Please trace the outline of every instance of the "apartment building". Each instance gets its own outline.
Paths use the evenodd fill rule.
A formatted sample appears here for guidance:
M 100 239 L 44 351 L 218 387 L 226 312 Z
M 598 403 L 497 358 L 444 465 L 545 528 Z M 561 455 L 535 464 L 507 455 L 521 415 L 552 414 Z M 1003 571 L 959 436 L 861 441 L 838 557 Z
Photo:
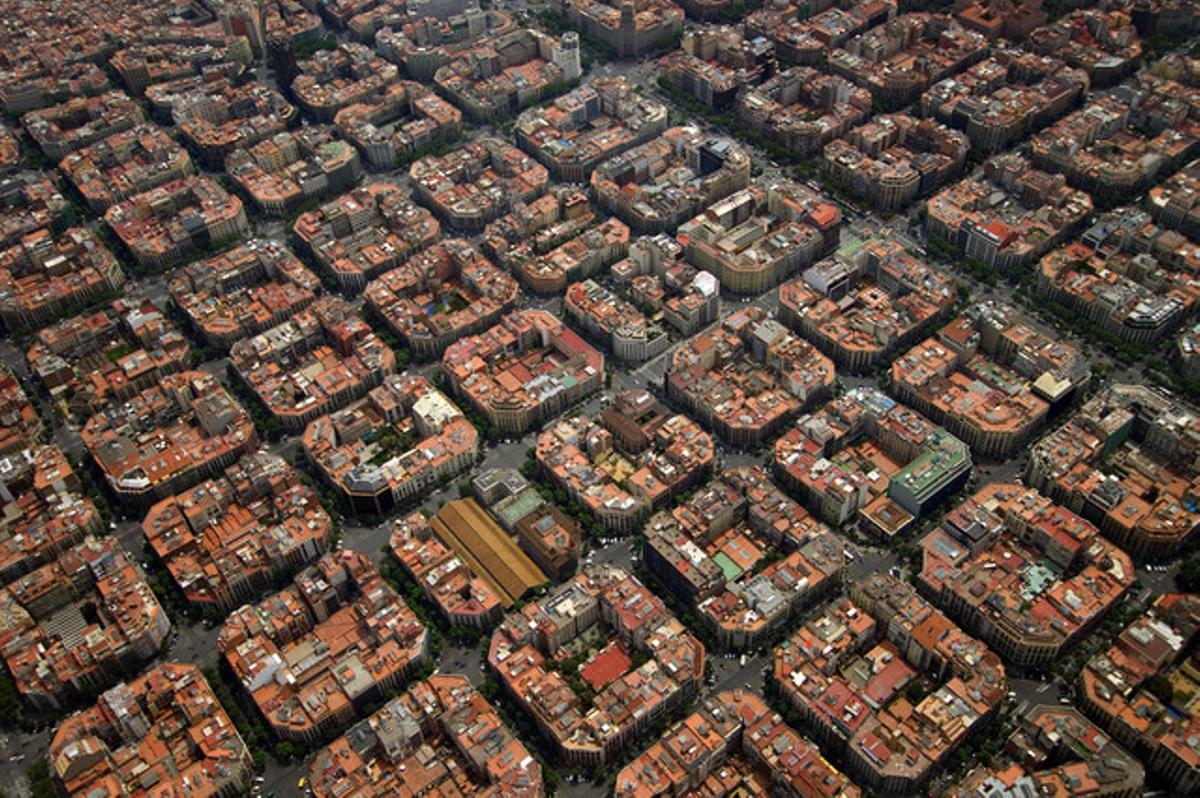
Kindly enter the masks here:
M 206 344 L 225 350 L 242 338 L 258 334 L 285 321 L 310 305 L 322 291 L 320 280 L 281 242 L 274 240 L 255 239 L 209 259 L 197 261 L 176 271 L 168 283 L 171 299 L 188 320 L 191 327 Z
M 22 236 L 12 245 L 0 252 L 0 319 L 9 331 L 42 326 L 58 319 L 70 308 L 117 292 L 125 284 L 125 276 L 116 257 L 87 227 L 71 228 L 57 235 L 44 226 Z
M 217 648 L 274 735 L 282 740 L 311 745 L 342 729 L 403 684 L 429 658 L 429 633 L 401 597 L 381 576 L 368 557 L 357 552 L 343 551 L 327 554 L 297 575 L 291 585 L 256 605 L 245 605 L 230 615 L 218 634 Z
M 195 170 L 188 151 L 158 126 L 147 122 L 115 133 L 91 145 L 67 154 L 58 167 L 95 212 L 102 213 L 113 204 L 156 187 L 165 182 L 186 177 Z
M 1034 490 L 1015 483 L 993 483 L 985 486 L 946 516 L 941 527 L 922 540 L 923 563 L 918 582 L 948 612 L 978 634 L 1007 661 L 1020 668 L 1044 668 L 1080 642 L 1094 626 L 1123 597 L 1136 578 L 1130 556 L 1103 538 L 1094 525 Z
M 897 242 L 878 239 L 865 243 L 853 259 L 837 256 L 819 261 L 804 271 L 801 277 L 779 285 L 779 320 L 834 359 L 839 369 L 861 374 L 878 365 L 889 353 L 914 343 L 930 327 L 946 317 L 957 300 L 957 288 L 953 280 L 908 254 Z
M 144 537 L 187 601 L 195 608 L 208 614 L 226 614 L 258 596 L 316 559 L 329 548 L 333 524 L 314 491 L 302 483 L 298 473 L 279 456 L 263 452 L 249 454 L 226 469 L 220 477 L 206 481 L 150 507 L 141 525 Z
M 292 228 L 296 237 L 322 268 L 329 269 L 341 289 L 352 292 L 361 291 L 372 278 L 401 264 L 414 253 L 437 240 L 441 231 L 440 225 L 430 212 L 410 201 L 403 190 L 394 183 L 373 182 L 359 187 L 313 210 L 299 215 Z
M 662 327 L 648 320 L 641 310 L 591 279 L 567 286 L 563 306 L 565 314 L 590 336 L 603 342 L 616 359 L 639 362 L 653 358 L 665 352 L 670 343 L 670 338 Z
M 945 427 L 951 433 L 969 445 L 977 457 L 1005 458 L 1020 447 L 1046 419 L 1051 405 L 1033 390 L 1033 379 L 997 361 L 990 336 L 985 344 L 979 323 L 965 316 L 948 323 L 936 335 L 917 345 L 891 364 L 891 388 L 898 398 Z
M 133 196 L 109 208 L 104 215 L 104 220 L 142 268 L 164 271 L 181 263 L 195 252 L 206 250 L 221 242 L 239 237 L 249 232 L 249 224 L 241 199 L 229 193 L 212 177 L 196 175 L 168 182 L 148 191 Z
M 151 386 L 164 376 L 184 370 L 191 364 L 191 348 L 187 340 L 160 310 L 147 299 L 139 303 L 116 300 L 109 307 L 63 320 L 40 330 L 25 356 L 30 370 L 46 389 L 55 405 L 67 418 L 85 420 L 112 402 L 126 399 Z
M 556 12 L 584 34 L 602 42 L 615 50 L 619 57 L 639 57 L 668 42 L 683 32 L 684 10 L 671 0 L 620 0 L 614 3 L 597 0 L 555 0 L 553 6 Z
M 145 121 L 145 115 L 140 105 L 121 91 L 114 90 L 93 96 L 71 97 L 60 104 L 27 112 L 21 116 L 22 126 L 48 159 L 57 163 L 71 152 L 95 143 L 115 133 L 129 129 Z
M 735 113 L 742 123 L 781 146 L 793 150 L 802 155 L 815 155 L 826 145 L 868 119 L 873 108 L 870 91 L 836 75 L 827 75 L 810 66 L 795 66 L 783 70 L 761 84 L 746 87 L 736 95 Z
M 0 524 L 0 584 L 6 584 L 46 563 L 90 535 L 100 534 L 102 526 L 101 517 L 93 502 L 83 494 L 81 480 L 61 450 L 53 443 L 6 452 L 0 459 L 0 510 L 3 514 Z
M 50 772 L 58 786 L 69 794 L 87 794 L 112 790 L 137 792 L 147 780 L 163 790 L 191 790 L 222 798 L 250 790 L 254 771 L 250 751 L 200 670 L 191 664 L 163 663 L 134 679 L 101 693 L 95 704 L 66 718 L 54 731 L 49 750 Z
M 215 475 L 258 446 L 258 436 L 248 415 L 212 375 L 198 371 L 183 371 L 169 375 L 122 404 L 113 404 L 91 417 L 79 431 L 85 446 L 116 496 L 123 502 L 142 507 L 176 494 L 202 480 Z
M 39 712 L 61 711 L 73 701 L 109 686 L 131 670 L 135 670 L 157 655 L 171 630 L 171 622 L 135 561 L 130 558 L 115 538 L 88 537 L 81 543 L 65 550 L 54 559 L 16 579 L 0 592 L 0 600 L 10 621 L 0 636 L 0 649 L 19 695 Z
M 356 513 L 382 515 L 405 500 L 424 493 L 474 465 L 478 452 L 478 433 L 451 401 L 418 375 L 389 374 L 361 400 L 309 423 L 304 431 L 303 446 L 307 457 Z
M 318 417 L 339 409 L 364 395 L 395 370 L 396 355 L 355 312 L 351 304 L 336 296 L 327 296 L 319 299 L 290 319 L 255 336 L 238 341 L 231 347 L 228 368 L 252 393 L 284 430 L 297 433 Z
M 1021 155 L 1011 153 L 990 159 L 984 166 L 984 179 L 966 178 L 934 195 L 927 202 L 926 228 L 929 235 L 947 241 L 966 257 L 975 259 L 1001 273 L 1025 267 L 1075 234 L 1092 212 L 1093 202 L 1087 193 L 1069 188 L 1064 177 L 1037 170 Z
M 758 696 L 746 690 L 719 692 L 706 699 L 698 709 L 666 730 L 663 736 L 618 773 L 613 794 L 619 798 L 679 794 L 755 782 L 759 778 L 769 783 L 774 794 L 790 796 L 821 795 L 830 798 L 859 798 L 861 789 L 826 760 L 817 746 L 791 727 Z
M 236 149 L 225 157 L 225 170 L 263 213 L 275 216 L 284 216 L 302 206 L 354 187 L 363 173 L 355 147 L 333 136 L 333 127 L 313 126 L 294 132 L 282 132 L 244 149 Z
M 520 292 L 517 281 L 509 274 L 499 269 L 464 239 L 445 239 L 411 257 L 402 265 L 383 274 L 368 284 L 364 293 L 367 306 L 408 348 L 417 359 L 439 358 L 450 344 L 467 336 L 480 333 L 497 323 L 503 315 L 514 308 Z
M 619 395 L 602 415 L 600 424 L 583 416 L 558 421 L 538 437 L 534 455 L 541 471 L 611 531 L 626 534 L 634 532 L 654 508 L 658 508 L 689 487 L 699 483 L 714 467 L 716 454 L 710 436 L 684 415 L 670 415 L 647 391 L 632 391 Z M 641 426 L 641 436 L 616 435 L 613 431 L 632 425 Z
M 889 511 L 895 516 L 908 514 L 909 522 L 928 513 L 965 484 L 973 464 L 968 446 L 918 413 L 870 387 L 854 388 L 816 413 L 805 415 L 774 444 L 774 468 L 782 483 L 824 521 L 838 526 L 856 517 L 868 522 L 880 515 L 886 502 L 895 505 Z
M 692 27 L 683 33 L 679 49 L 668 54 L 661 62 L 661 79 L 677 90 L 713 109 L 723 110 L 732 106 L 740 91 L 751 88 L 772 77 L 777 69 L 772 41 L 762 37 L 745 38 L 738 29 L 728 25 Z
M 755 184 L 720 199 L 677 228 L 676 238 L 683 245 L 685 258 L 697 268 L 713 273 L 727 292 L 757 294 L 777 284 L 797 270 L 832 252 L 837 246 L 842 218 L 838 207 L 807 187 L 790 181 L 782 181 L 765 186 Z
M 675 127 L 667 130 L 659 137 L 606 160 L 594 169 L 590 181 L 591 191 L 600 207 L 620 218 L 638 233 L 656 233 L 672 229 L 714 202 L 749 185 L 750 158 L 731 140 L 706 136 L 695 127 Z
M 519 115 L 514 127 L 517 145 L 546 166 L 554 180 L 584 183 L 598 163 L 658 136 L 667 126 L 667 108 L 661 102 L 637 92 L 632 84 L 623 77 L 598 76 L 588 83 L 557 98 L 547 105 L 532 108 Z
M 417 160 L 409 169 L 417 200 L 429 208 L 450 227 L 461 230 L 482 231 L 485 225 L 509 211 L 515 203 L 534 199 L 546 191 L 549 176 L 546 168 L 514 147 L 498 139 L 489 138 L 470 142 L 442 156 L 430 156 Z
M 375 170 L 394 169 L 402 160 L 435 143 L 456 138 L 461 131 L 461 112 L 424 85 L 411 81 L 399 80 L 389 84 L 378 93 L 363 101 L 352 103 L 339 110 L 334 118 L 334 124 L 340 135 L 353 144 Z
M 428 519 L 418 512 L 394 521 L 389 542 L 390 553 L 412 580 L 419 584 L 423 593 L 450 623 L 477 629 L 488 629 L 499 622 L 512 601 L 504 597 L 447 543 L 438 537 Z
M 534 721 L 539 730 L 564 760 L 572 766 L 597 767 L 611 761 L 642 732 L 697 693 L 704 669 L 705 647 L 676 620 L 657 597 L 626 571 L 610 566 L 595 566 L 540 600 L 508 615 L 495 632 L 489 644 L 488 663 L 504 689 Z M 581 671 L 594 687 L 595 695 L 586 702 L 573 692 L 561 675 L 547 666 L 547 658 L 594 626 L 609 642 Z M 633 668 L 633 653 L 644 655 L 642 664 Z
M 902 211 L 916 198 L 930 193 L 959 175 L 964 167 L 970 147 L 967 136 L 933 120 L 919 120 L 904 114 L 881 115 L 825 146 L 822 161 L 822 170 L 882 212 Z
M 724 472 L 672 510 L 658 513 L 646 523 L 643 551 L 647 568 L 699 616 L 722 648 L 734 651 L 748 651 L 762 645 L 815 599 L 837 588 L 844 564 L 843 540 L 779 491 L 761 467 L 747 467 Z
M 308 768 L 309 789 L 316 798 L 336 798 L 348 790 L 364 798 L 384 798 L 410 788 L 415 777 L 432 793 L 538 798 L 544 794 L 541 766 L 464 674 L 436 674 L 413 685 L 318 752 Z
M 1185 696 L 1199 686 L 1193 660 L 1188 651 L 1200 628 L 1200 600 L 1194 595 L 1167 593 L 1156 598 L 1148 613 L 1129 624 L 1115 639 L 1110 649 L 1093 657 L 1079 675 L 1080 708 L 1147 764 L 1146 768 L 1166 781 L 1172 789 L 1186 794 L 1200 788 L 1200 745 L 1196 735 L 1200 720 Z M 1167 680 L 1170 694 L 1152 688 L 1153 681 Z M 1175 690 L 1182 696 L 1176 711 Z
M 789 705 L 805 719 L 819 744 L 841 756 L 854 780 L 868 788 L 896 793 L 916 791 L 998 708 L 1005 698 L 1007 685 L 1004 664 L 984 643 L 964 632 L 907 584 L 885 574 L 874 574 L 851 584 L 849 599 L 839 599 L 775 650 L 772 678 Z M 917 701 L 905 688 L 923 675 L 935 688 Z
M 585 397 L 600 390 L 604 377 L 604 357 L 558 319 L 542 310 L 525 310 L 509 314 L 486 332 L 460 340 L 448 347 L 442 359 L 442 370 L 453 393 L 468 402 L 494 426 L 505 433 L 520 433 L 559 413 Z
M 305 113 L 317 121 L 332 122 L 339 111 L 349 105 L 367 100 L 383 92 L 385 88 L 400 76 L 397 66 L 380 57 L 370 48 L 358 42 L 343 42 L 333 49 L 321 50 L 297 64 L 299 73 L 292 82 L 290 90 Z
M 920 104 L 921 114 L 962 130 L 975 151 L 988 154 L 1001 152 L 1030 133 L 1040 130 L 1073 108 L 1079 98 L 1089 87 L 1090 81 L 1085 71 L 1071 67 L 1052 54 L 1041 55 L 1011 46 L 994 48 L 991 56 L 975 64 L 961 73 L 935 83 L 921 95 Z
M 828 397 L 836 377 L 833 362 L 805 340 L 792 336 L 781 323 L 767 318 L 763 310 L 752 305 L 727 316 L 718 329 L 695 336 L 671 353 L 665 379 L 667 398 L 684 406 L 688 412 L 734 446 L 750 448 L 773 437 L 805 405 Z
M 1098 526 L 1105 536 L 1137 558 L 1156 560 L 1171 557 L 1183 547 L 1200 525 L 1200 516 L 1191 498 L 1199 477 L 1186 453 L 1191 447 L 1199 415 L 1194 407 L 1171 394 L 1139 385 L 1117 383 L 1092 397 L 1060 427 L 1033 445 L 1026 477 L 1031 485 Z

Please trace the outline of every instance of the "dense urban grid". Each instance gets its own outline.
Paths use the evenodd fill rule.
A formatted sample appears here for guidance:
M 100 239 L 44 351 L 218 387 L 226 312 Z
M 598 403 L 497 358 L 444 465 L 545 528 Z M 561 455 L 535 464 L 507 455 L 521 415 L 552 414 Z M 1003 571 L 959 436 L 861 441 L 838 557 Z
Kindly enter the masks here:
M 1200 793 L 1200 2 L 1189 0 L 0 0 L 0 798 L 522 796 L 1105 798 Z

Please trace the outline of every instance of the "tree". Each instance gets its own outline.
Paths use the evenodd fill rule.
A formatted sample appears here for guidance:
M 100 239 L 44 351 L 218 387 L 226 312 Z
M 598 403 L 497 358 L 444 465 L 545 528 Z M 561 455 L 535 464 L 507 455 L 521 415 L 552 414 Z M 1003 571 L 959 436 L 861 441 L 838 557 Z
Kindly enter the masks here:
M 0 666 L 0 723 L 5 727 L 14 726 L 20 722 L 22 714 L 20 701 L 17 689 L 6 668 Z
M 285 762 L 290 762 L 295 759 L 302 759 L 306 753 L 303 748 L 289 741 L 279 741 L 274 746 L 274 751 L 277 758 Z
M 544 787 L 547 795 L 554 795 L 557 791 L 560 784 L 561 778 L 558 772 L 547 765 L 543 765 L 542 771 Z
M 50 774 L 48 761 L 42 757 L 27 770 L 26 774 L 29 781 L 32 798 L 57 798 L 59 794 Z
M 913 680 L 907 684 L 904 690 L 904 694 L 907 700 L 914 705 L 919 703 L 925 697 L 927 693 L 922 684 L 917 680 Z
M 1156 674 L 1147 681 L 1147 690 L 1164 704 L 1171 705 L 1174 699 L 1174 689 L 1168 677 L 1162 673 Z
M 1183 561 L 1176 576 L 1176 582 L 1179 588 L 1187 592 L 1196 592 L 1200 591 L 1200 554 L 1190 557 Z

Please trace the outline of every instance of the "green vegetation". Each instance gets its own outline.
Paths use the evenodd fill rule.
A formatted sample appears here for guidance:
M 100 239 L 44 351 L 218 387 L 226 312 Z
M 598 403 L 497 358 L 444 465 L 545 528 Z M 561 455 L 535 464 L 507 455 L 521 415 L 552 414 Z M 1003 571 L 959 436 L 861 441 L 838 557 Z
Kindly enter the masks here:
M 962 272 L 976 280 L 989 286 L 996 286 L 999 281 L 998 276 L 995 270 L 975 258 L 964 258 L 956 246 L 942 237 L 930 235 L 927 242 L 927 251 L 932 258 L 949 263 Z
M 105 526 L 115 518 L 127 518 L 127 509 L 117 501 L 107 481 L 92 457 L 85 453 L 73 466 L 75 472 L 80 478 L 83 493 L 93 502 L 100 517 L 101 525 Z
M 1183 47 L 1191 40 L 1187 34 L 1175 31 L 1169 32 L 1158 30 L 1153 33 L 1141 39 L 1143 62 L 1149 64 L 1167 55 L 1172 51 Z
M 1127 596 L 1120 604 L 1110 610 L 1099 622 L 1094 630 L 1075 647 L 1055 661 L 1050 667 L 1050 672 L 1060 677 L 1068 684 L 1074 684 L 1088 661 L 1109 648 L 1117 636 L 1130 623 L 1143 613 L 1135 600 Z
M 1035 292 L 1019 291 L 1018 295 L 1024 294 L 1023 298 L 1028 306 L 1039 314 L 1045 321 L 1085 339 L 1098 343 L 1106 352 L 1119 361 L 1126 364 L 1144 362 L 1150 352 L 1145 344 L 1123 340 L 1118 336 L 1070 308 Z
M 907 684 L 904 689 L 905 699 L 915 706 L 928 695 L 929 692 L 919 679 L 914 679 Z
M 430 665 L 436 660 L 444 645 L 444 639 L 448 639 L 456 645 L 465 646 L 476 645 L 487 636 L 485 630 L 460 624 L 452 624 L 428 598 L 422 589 L 393 557 L 389 546 L 385 545 L 381 549 L 383 556 L 380 562 L 379 570 L 384 579 L 403 597 L 408 605 L 426 627 L 430 630 L 432 655 Z
M 282 424 L 264 405 L 258 395 L 245 384 L 231 362 L 227 367 L 228 383 L 232 392 L 250 417 L 257 431 L 265 440 L 274 442 L 280 439 L 284 432 Z
M 26 770 L 26 775 L 29 781 L 32 798 L 57 798 L 60 794 L 51 776 L 48 760 L 44 758 L 40 758 Z
M 293 55 L 298 62 L 310 58 L 318 52 L 328 50 L 336 49 L 339 43 L 337 36 L 332 31 L 320 36 L 310 36 L 294 44 L 292 49 Z
M 1200 593 L 1200 554 L 1194 554 L 1183 561 L 1175 578 L 1176 584 L 1180 590 L 1191 593 Z
M 738 0 L 720 9 L 717 15 L 717 20 L 722 23 L 733 24 L 742 22 L 748 16 L 752 13 L 760 9 L 763 5 L 762 0 Z
M 397 371 L 404 371 L 412 361 L 412 351 L 397 337 L 384 319 L 376 312 L 371 304 L 365 303 L 359 313 L 360 317 L 370 325 L 377 336 L 383 343 L 393 350 L 396 358 Z
M 548 750 L 540 731 L 532 719 L 503 689 L 494 675 L 489 672 L 483 681 L 477 688 L 480 694 L 492 705 L 503 722 L 525 746 L 541 767 L 547 796 L 552 796 L 556 794 L 562 779 L 558 766 L 561 763 L 548 761 L 543 752 Z M 486 653 L 486 641 L 483 647 Z
M 451 137 L 441 138 L 427 143 L 415 148 L 411 151 L 398 157 L 393 170 L 406 170 L 408 166 L 420 159 L 428 157 L 439 157 L 446 154 L 460 144 L 463 140 L 462 133 Z
M 256 707 L 252 706 L 243 707 L 243 701 L 249 703 L 248 699 L 236 697 L 242 695 L 241 686 L 223 658 L 218 668 L 205 668 L 202 672 L 223 708 L 241 735 L 251 754 L 256 772 L 261 772 L 265 766 L 267 747 L 271 740 L 270 734 Z
M 596 62 L 617 61 L 618 55 L 616 50 L 603 42 L 589 35 L 579 32 L 580 46 L 580 62 L 582 70 L 587 73 Z M 544 10 L 537 14 L 537 19 L 545 31 L 552 36 L 560 36 L 565 32 L 575 30 L 564 17 L 552 11 Z
M 657 81 L 660 88 L 671 101 L 693 115 L 702 117 L 711 123 L 721 127 L 735 139 L 747 142 L 763 150 L 776 162 L 793 166 L 811 175 L 816 173 L 816 160 L 814 156 L 804 154 L 794 149 L 782 145 L 757 132 L 738 119 L 736 115 L 729 110 L 717 110 L 701 102 L 672 84 L 665 76 L 660 76 Z
M 400 454 L 409 451 L 417 443 L 416 436 L 413 432 L 398 433 L 392 427 L 382 427 L 370 432 L 364 439 L 368 443 L 374 443 L 378 449 L 369 462 L 377 466 Z
M 140 348 L 130 343 L 124 342 L 108 350 L 104 354 L 105 358 L 111 363 L 115 364 L 123 358 L 131 354 Z
M 593 514 L 580 505 L 559 486 L 551 486 L 539 481 L 540 473 L 532 448 L 526 451 L 526 457 L 519 469 L 520 473 L 528 479 L 546 501 L 554 503 L 568 516 L 577 521 L 583 529 L 593 540 L 613 536 Z
M 470 303 L 457 292 L 452 292 L 444 298 L 438 307 L 436 312 L 448 314 L 458 312 L 467 308 Z
M 1173 705 L 1174 701 L 1174 689 L 1168 676 L 1164 673 L 1160 672 L 1151 677 L 1147 682 L 1147 690 L 1165 705 Z
M 902 14 L 918 12 L 935 13 L 945 13 L 951 10 L 954 4 L 953 0 L 901 0 L 898 4 L 898 13 Z
M 461 399 L 455 403 L 466 418 L 483 438 L 486 442 L 494 444 L 503 437 L 502 431 L 492 423 L 466 399 Z M 440 392 L 449 393 L 445 376 L 440 367 L 434 369 L 430 377 L 430 381 Z
M 0 666 L 0 728 L 10 729 L 19 727 L 23 718 L 23 712 L 18 690 L 8 671 L 7 667 Z
M 1148 376 L 1179 395 L 1185 397 L 1194 403 L 1200 403 L 1200 383 L 1190 379 L 1165 358 L 1151 356 L 1152 349 L 1148 349 L 1137 359 L 1143 368 L 1143 376 Z
M 327 292 L 334 293 L 339 293 L 341 288 L 336 276 L 329 268 L 312 256 L 311 250 L 295 233 L 292 228 L 288 228 L 286 235 L 288 249 L 314 274 L 321 280 L 322 285 Z
M 205 342 L 204 334 L 193 322 L 190 316 L 183 312 L 176 302 L 172 300 L 166 303 L 165 313 L 167 317 L 188 339 L 193 363 L 197 365 L 224 356 L 224 351 Z

